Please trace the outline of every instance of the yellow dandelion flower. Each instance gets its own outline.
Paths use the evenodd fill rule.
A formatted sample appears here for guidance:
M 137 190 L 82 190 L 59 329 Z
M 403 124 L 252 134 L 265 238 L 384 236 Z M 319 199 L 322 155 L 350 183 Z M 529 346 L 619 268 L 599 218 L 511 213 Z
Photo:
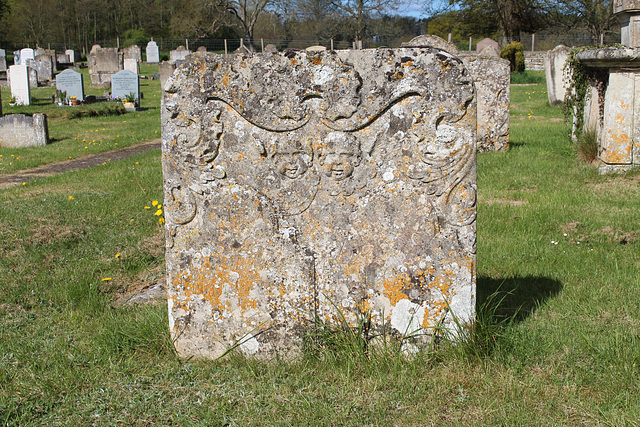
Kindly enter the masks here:
M 68 199 L 70 200 L 74 200 L 74 197 L 73 196 L 69 196 Z
M 22 185 L 26 185 L 26 182 L 23 182 Z
M 134 219 L 131 219 L 130 222 L 133 223 L 134 221 Z
M 136 165 L 140 164 L 138 163 L 140 162 L 135 162 Z
M 153 200 L 152 202 L 152 206 L 154 206 L 154 207 L 158 205 L 158 201 L 157 200 Z
M 164 218 L 160 217 L 158 221 L 160 222 L 158 223 L 164 224 L 165 222 Z
M 101 280 L 104 282 L 109 281 L 113 279 L 109 277 L 106 277 Z
M 120 256 L 119 252 L 118 254 L 117 252 L 115 255 L 115 258 L 119 258 Z
M 158 216 L 162 215 L 162 211 L 163 210 L 159 209 L 155 212 L 155 214 L 153 215 Z
M 144 206 L 144 209 L 150 209 L 152 208 L 148 206 Z
M 162 205 L 160 203 L 157 207 L 157 209 L 162 209 Z

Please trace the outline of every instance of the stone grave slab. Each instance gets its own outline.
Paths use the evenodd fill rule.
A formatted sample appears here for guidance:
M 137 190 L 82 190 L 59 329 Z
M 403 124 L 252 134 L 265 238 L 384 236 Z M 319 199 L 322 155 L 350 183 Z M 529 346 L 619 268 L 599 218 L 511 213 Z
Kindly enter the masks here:
M 137 45 L 133 45 L 122 49 L 125 61 L 127 59 L 132 59 L 138 61 L 136 62 L 141 62 L 142 60 L 141 48 Z
M 4 49 L 0 49 L 0 72 L 4 72 L 7 70 L 6 57 L 6 52 Z
M 52 57 L 46 54 L 36 56 L 35 60 L 30 65 L 36 70 L 38 83 L 41 83 L 45 84 L 53 80 L 54 69 L 53 62 L 54 62 Z
M 160 62 L 159 51 L 159 50 L 158 46 L 156 42 L 152 40 L 147 44 L 146 51 L 147 63 L 156 63 Z
M 40 146 L 48 145 L 48 128 L 46 115 L 42 114 L 35 114 L 31 116 L 20 114 L 10 114 L 0 118 L 0 148 L 18 148 Z
M 29 72 L 27 65 L 11 65 L 9 69 L 11 95 L 14 97 L 18 105 L 30 105 L 30 95 Z
M 568 85 L 570 80 L 566 75 L 564 68 L 571 50 L 568 46 L 560 45 L 545 54 L 544 61 L 545 74 L 546 80 L 548 98 L 550 105 L 558 105 L 564 102 Z
M 103 48 L 94 44 L 88 57 L 88 66 L 92 85 L 101 86 L 107 86 L 110 84 L 112 76 L 124 68 L 123 55 L 117 48 Z
M 176 50 L 171 50 L 170 53 L 170 58 L 169 62 L 174 63 L 176 63 L 176 61 L 180 61 L 185 60 L 187 56 L 192 54 L 192 51 L 187 49 L 183 46 L 179 46 Z
M 56 76 L 56 89 L 67 93 L 67 97 L 74 96 L 80 101 L 84 101 L 84 94 L 83 75 L 80 73 L 70 69 L 68 69 L 63 71 Z
M 125 58 L 124 61 L 124 70 L 127 70 L 132 72 L 136 74 L 139 74 L 139 61 L 135 59 L 131 58 Z
M 169 323 L 171 334 L 179 355 L 214 358 L 233 348 L 255 357 L 295 359 L 301 352 L 303 337 L 319 322 L 354 326 L 367 321 L 367 335 L 380 344 L 384 337 L 400 341 L 407 352 L 429 344 L 438 325 L 455 334 L 454 319 L 467 326 L 475 317 L 476 117 L 473 80 L 460 59 L 444 51 L 427 47 L 327 52 L 292 51 L 248 56 L 205 54 L 192 55 L 167 81 L 162 103 L 162 132 Z
M 139 81 L 139 76 L 136 74 L 128 70 L 123 70 L 111 76 L 111 91 L 112 97 L 119 98 L 123 98 L 127 95 L 133 92 L 135 94 L 136 104 L 138 103 L 140 98 Z

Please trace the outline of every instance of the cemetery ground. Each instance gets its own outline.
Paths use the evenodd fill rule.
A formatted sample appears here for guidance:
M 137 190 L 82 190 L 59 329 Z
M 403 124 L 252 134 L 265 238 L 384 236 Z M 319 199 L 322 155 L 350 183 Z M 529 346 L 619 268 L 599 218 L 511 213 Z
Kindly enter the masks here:
M 38 179 L 0 191 L 0 423 L 11 425 L 267 425 L 637 425 L 640 418 L 640 250 L 640 173 L 600 176 L 593 166 L 579 159 L 568 140 L 560 108 L 548 106 L 544 84 L 512 86 L 511 149 L 507 152 L 478 154 L 478 321 L 468 340 L 453 346 L 445 340 L 409 359 L 393 348 L 361 350 L 359 340 L 350 332 L 322 331 L 311 341 L 302 361 L 265 363 L 230 354 L 217 361 L 181 360 L 175 356 L 168 332 L 166 302 L 137 306 L 121 305 L 126 289 L 150 286 L 163 279 L 164 235 L 157 202 L 162 205 L 162 176 L 159 149 L 92 168 Z M 160 92 L 157 82 L 142 80 L 144 112 L 65 119 L 69 109 L 37 104 L 28 111 L 51 112 L 49 128 L 54 143 L 41 149 L 1 150 L 0 174 L 154 139 L 160 131 L 159 104 Z

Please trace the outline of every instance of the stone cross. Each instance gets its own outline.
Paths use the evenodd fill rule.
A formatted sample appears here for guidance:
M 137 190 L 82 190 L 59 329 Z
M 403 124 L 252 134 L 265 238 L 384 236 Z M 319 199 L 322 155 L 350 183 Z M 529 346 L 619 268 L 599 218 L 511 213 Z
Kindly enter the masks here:
M 290 51 L 243 56 L 196 53 L 176 70 L 165 86 L 162 105 L 163 153 L 170 329 L 179 355 L 215 358 L 236 347 L 253 356 L 295 358 L 300 354 L 304 337 L 318 322 L 354 326 L 365 323 L 366 339 L 383 340 L 383 336 L 400 341 L 405 351 L 414 351 L 430 342 L 438 325 L 457 334 L 456 324 L 469 325 L 475 314 L 476 116 L 473 80 L 461 60 L 446 52 L 432 47 L 329 52 Z

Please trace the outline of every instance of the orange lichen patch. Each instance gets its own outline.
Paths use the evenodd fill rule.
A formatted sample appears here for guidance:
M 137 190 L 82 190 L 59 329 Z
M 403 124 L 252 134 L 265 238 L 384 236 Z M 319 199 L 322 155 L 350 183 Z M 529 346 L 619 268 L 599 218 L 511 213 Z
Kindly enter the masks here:
M 626 163 L 630 162 L 630 156 L 632 145 L 629 136 L 625 134 L 609 134 L 610 143 L 606 150 L 602 154 L 602 160 L 608 163 Z
M 230 79 L 228 75 L 226 75 L 222 77 L 222 85 L 226 88 L 228 88 L 230 85 Z
M 619 114 L 615 117 L 615 121 L 617 122 L 619 126 L 623 126 L 625 118 L 624 116 Z
M 222 290 L 222 284 L 226 282 L 226 273 L 219 264 L 216 269 L 212 269 L 211 258 L 205 258 L 199 267 L 192 266 L 191 269 L 185 269 L 176 277 L 173 280 L 174 289 L 182 289 L 186 299 L 192 299 L 196 296 L 201 295 L 206 300 L 215 308 L 220 308 L 220 298 Z
M 322 61 L 319 56 L 317 56 L 312 59 L 313 66 L 314 65 L 321 65 L 322 63 Z
M 260 283 L 260 277 L 256 268 L 262 264 L 258 261 L 250 258 L 240 257 L 231 270 L 239 275 L 238 279 L 231 286 L 236 290 L 240 306 L 244 309 L 257 307 L 257 302 L 249 298 L 249 295 L 255 284 Z
M 362 314 L 367 313 L 370 309 L 370 304 L 369 300 L 363 300 L 359 303 L 357 303 L 357 307 Z
M 411 281 L 409 277 L 406 273 L 401 273 L 401 275 L 395 278 L 391 279 L 385 279 L 383 282 L 383 286 L 385 290 L 383 294 L 389 299 L 392 306 L 396 305 L 398 301 L 409 298 L 402 290 L 409 288 Z

